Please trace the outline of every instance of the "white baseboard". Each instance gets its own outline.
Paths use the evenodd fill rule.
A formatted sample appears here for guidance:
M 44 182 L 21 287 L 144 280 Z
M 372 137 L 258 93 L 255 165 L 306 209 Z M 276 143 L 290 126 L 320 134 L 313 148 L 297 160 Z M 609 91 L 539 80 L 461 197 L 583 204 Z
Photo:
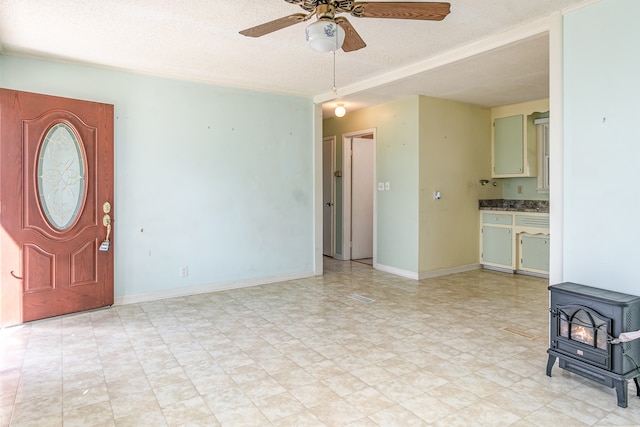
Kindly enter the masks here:
M 436 270 L 424 272 L 419 273 L 419 280 L 424 279 L 431 278 L 464 272 L 481 269 L 481 264 L 468 264 L 470 265 L 457 266 L 455 267 Z
M 415 280 L 418 280 L 418 273 L 393 267 L 377 263 L 374 266 L 375 269 L 383 271 L 399 276 Z
M 306 278 L 314 276 L 314 271 L 299 273 L 236 281 L 217 283 L 198 286 L 194 286 L 164 290 L 142 294 L 122 296 L 116 296 L 114 299 L 114 305 L 120 305 L 144 302 L 152 301 L 170 298 L 194 295 L 199 294 L 220 291 L 243 288 Z
M 379 270 L 403 277 L 415 280 L 419 280 L 453 274 L 475 270 L 482 268 L 480 264 L 473 264 L 460 266 L 449 268 L 417 273 L 415 272 L 404 270 L 381 264 L 375 264 L 375 268 Z

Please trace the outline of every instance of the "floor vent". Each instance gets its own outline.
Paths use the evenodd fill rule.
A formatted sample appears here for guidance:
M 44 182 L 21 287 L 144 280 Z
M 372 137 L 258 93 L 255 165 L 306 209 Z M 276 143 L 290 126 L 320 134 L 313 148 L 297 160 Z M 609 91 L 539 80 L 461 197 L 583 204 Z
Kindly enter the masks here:
M 520 336 L 529 340 L 535 340 L 539 338 L 538 336 L 530 334 L 526 332 L 510 327 L 504 327 L 500 329 L 515 335 Z
M 356 300 L 366 303 L 371 303 L 375 301 L 375 300 L 369 298 L 356 294 L 350 294 L 349 297 Z

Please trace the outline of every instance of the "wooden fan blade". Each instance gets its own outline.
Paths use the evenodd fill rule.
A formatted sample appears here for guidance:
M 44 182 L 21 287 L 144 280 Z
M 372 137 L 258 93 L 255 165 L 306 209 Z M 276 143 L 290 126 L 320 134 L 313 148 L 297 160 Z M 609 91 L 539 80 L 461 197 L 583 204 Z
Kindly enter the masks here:
M 253 27 L 240 31 L 240 34 L 251 37 L 259 37 L 276 31 L 287 27 L 303 21 L 307 18 L 307 15 L 301 13 L 291 15 L 281 18 Z
M 407 19 L 422 20 L 432 20 L 439 21 L 444 19 L 450 12 L 450 3 L 442 2 L 374 2 L 370 3 L 366 2 L 354 2 L 351 14 L 356 17 L 377 18 Z
M 335 21 L 345 32 L 345 38 L 341 49 L 345 52 L 349 52 L 357 50 L 366 47 L 366 44 L 358 33 L 355 29 L 347 19 L 343 17 L 336 17 Z

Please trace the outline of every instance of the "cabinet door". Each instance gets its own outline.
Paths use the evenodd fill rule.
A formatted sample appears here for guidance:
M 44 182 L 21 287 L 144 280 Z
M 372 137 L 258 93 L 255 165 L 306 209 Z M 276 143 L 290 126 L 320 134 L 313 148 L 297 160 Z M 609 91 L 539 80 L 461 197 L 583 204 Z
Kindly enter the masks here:
M 528 235 L 522 234 L 520 237 L 520 269 L 543 272 L 549 272 L 549 236 L 544 236 Z
M 513 240 L 512 235 L 512 230 L 509 228 L 486 226 L 482 226 L 482 262 L 489 263 L 512 268 L 512 244 Z
M 517 174 L 522 174 L 524 170 L 524 136 L 523 132 L 524 126 L 524 115 L 516 115 L 497 119 L 494 122 L 494 175 Z

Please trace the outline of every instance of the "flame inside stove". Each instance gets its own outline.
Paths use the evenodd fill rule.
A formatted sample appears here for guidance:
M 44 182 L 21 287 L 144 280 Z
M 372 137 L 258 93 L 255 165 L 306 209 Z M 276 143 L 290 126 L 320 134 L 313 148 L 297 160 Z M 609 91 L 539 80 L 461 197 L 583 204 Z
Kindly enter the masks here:
M 571 328 L 571 339 L 580 342 L 584 343 L 588 345 L 593 346 L 594 338 L 593 328 L 589 328 L 582 326 L 577 325 L 572 323 Z
M 583 343 L 594 348 L 595 337 L 597 336 L 597 343 L 596 347 L 601 349 L 606 350 L 606 329 L 580 325 L 563 319 L 560 322 L 560 335 L 571 340 Z M 600 331 L 597 334 L 596 331 Z

